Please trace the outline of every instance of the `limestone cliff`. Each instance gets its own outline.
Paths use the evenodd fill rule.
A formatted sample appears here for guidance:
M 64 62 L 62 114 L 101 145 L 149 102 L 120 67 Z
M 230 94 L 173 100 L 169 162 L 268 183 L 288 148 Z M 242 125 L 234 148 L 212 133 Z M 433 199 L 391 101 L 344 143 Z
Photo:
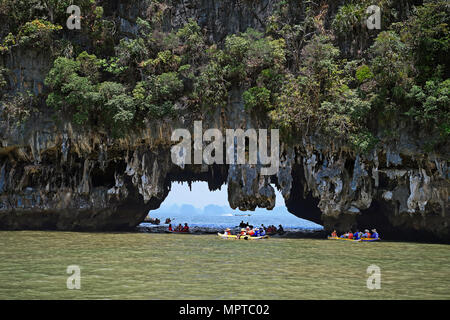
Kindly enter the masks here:
M 280 157 L 280 168 L 277 174 L 269 177 L 260 175 L 260 167 L 248 165 L 186 165 L 182 169 L 171 161 L 171 134 L 176 127 L 192 130 L 194 120 L 202 120 L 204 129 L 217 128 L 223 132 L 227 129 L 270 128 L 270 122 L 264 114 L 245 111 L 241 88 L 235 88 L 228 93 L 227 106 L 207 113 L 181 109 L 176 119 L 148 120 L 143 128 L 119 138 L 111 138 L 107 132 L 73 125 L 68 118 L 55 118 L 53 111 L 42 104 L 24 122 L 18 123 L 13 115 L 2 112 L 0 119 L 0 229 L 114 230 L 130 229 L 140 223 L 150 210 L 158 208 L 170 191 L 171 181 L 207 181 L 211 191 L 227 185 L 230 207 L 253 211 L 257 207 L 272 209 L 276 200 L 271 182 L 281 191 L 289 211 L 298 216 L 324 225 L 327 230 L 335 228 L 340 232 L 356 227 L 363 228 L 376 227 L 386 238 L 411 239 L 450 240 L 449 194 L 450 190 L 449 149 L 424 153 L 423 134 L 407 124 L 398 124 L 401 128 L 396 136 L 388 136 L 379 131 L 377 147 L 368 154 L 359 154 L 338 143 L 330 144 L 314 133 L 294 136 L 281 142 Z M 164 28 L 180 27 L 188 18 L 196 19 L 199 25 L 207 30 L 211 41 L 220 42 L 229 34 L 244 31 L 249 27 L 263 29 L 276 1 L 200 1 L 175 1 L 165 14 Z M 43 81 L 52 64 L 45 52 L 15 50 L 3 57 L 5 66 L 12 71 L 10 81 L 13 91 L 28 88 L 39 94 L 45 91 Z M 133 35 L 142 3 L 135 6 L 110 2 L 105 8 L 105 14 L 115 14 L 119 30 L 125 35 Z M 332 16 L 338 4 L 330 0 L 327 15 Z M 293 11 L 292 15 L 301 19 L 303 13 Z M 353 49 L 344 43 L 350 53 Z

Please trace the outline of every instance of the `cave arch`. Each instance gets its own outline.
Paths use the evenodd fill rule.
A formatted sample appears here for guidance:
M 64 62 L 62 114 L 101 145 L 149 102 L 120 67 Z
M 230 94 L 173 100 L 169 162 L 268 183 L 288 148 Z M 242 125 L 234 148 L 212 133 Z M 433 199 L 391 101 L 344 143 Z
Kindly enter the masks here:
M 277 226 L 281 224 L 284 228 L 293 228 L 299 230 L 321 230 L 322 226 L 311 221 L 296 216 L 288 211 L 283 197 L 274 184 L 271 185 L 275 187 L 276 203 L 274 208 L 270 210 L 265 208 L 258 208 L 251 210 L 242 211 L 238 208 L 232 209 L 228 203 L 227 184 L 221 186 L 220 190 L 209 190 L 208 181 L 201 180 L 187 183 L 178 181 L 172 183 L 169 194 L 157 210 L 149 210 L 149 218 L 158 219 L 163 226 L 168 217 L 175 225 L 187 223 L 191 226 L 198 227 L 215 228 L 236 227 L 242 222 L 255 226 L 262 224 L 266 226 L 271 225 Z M 144 220 L 142 227 L 150 227 L 151 225 L 146 224 Z

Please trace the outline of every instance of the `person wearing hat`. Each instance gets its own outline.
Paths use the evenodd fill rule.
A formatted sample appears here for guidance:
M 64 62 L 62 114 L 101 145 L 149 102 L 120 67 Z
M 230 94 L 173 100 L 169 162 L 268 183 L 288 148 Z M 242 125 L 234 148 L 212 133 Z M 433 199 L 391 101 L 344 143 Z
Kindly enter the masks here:
M 246 228 L 246 235 L 253 236 L 254 234 L 254 230 L 252 229 L 248 226 Z
M 224 232 L 224 235 L 231 235 L 231 231 L 230 228 L 226 228 Z
M 372 238 L 377 239 L 379 238 L 379 234 L 377 233 L 376 229 L 372 229 Z
M 239 234 L 237 234 L 237 238 L 238 240 L 241 236 L 245 236 L 246 234 L 246 230 L 245 228 L 241 228 L 241 230 Z
M 370 231 L 367 229 L 365 229 L 365 233 L 363 234 L 363 238 L 370 238 L 371 236 Z

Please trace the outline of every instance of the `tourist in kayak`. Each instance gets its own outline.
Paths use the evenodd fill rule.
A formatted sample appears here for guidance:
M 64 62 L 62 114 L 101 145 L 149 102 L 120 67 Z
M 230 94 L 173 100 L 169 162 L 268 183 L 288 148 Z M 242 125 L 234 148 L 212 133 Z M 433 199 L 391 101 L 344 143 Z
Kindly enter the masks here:
M 353 235 L 354 239 L 355 240 L 359 240 L 360 238 L 360 233 L 358 229 L 357 229 Z
M 230 228 L 226 228 L 224 232 L 224 235 L 231 235 L 231 231 Z
M 189 232 L 189 228 L 187 223 L 185 223 L 185 225 L 182 230 L 182 232 Z
M 255 230 L 251 229 L 248 227 L 247 231 L 247 235 L 251 236 L 255 236 Z
M 370 238 L 371 236 L 371 235 L 370 231 L 366 229 L 365 232 L 362 237 L 365 238 Z
M 169 229 L 167 230 L 172 232 L 173 231 L 172 226 L 173 225 L 169 224 L 168 228 Z
M 284 232 L 284 230 L 281 224 L 280 224 L 278 229 L 278 233 L 281 234 L 285 233 Z
M 259 236 L 265 236 L 266 234 L 266 232 L 264 228 L 260 228 L 262 229 L 259 229 Z
M 376 229 L 372 229 L 372 236 L 370 236 L 374 239 L 378 239 L 379 238 L 379 234 L 377 233 Z
M 237 238 L 238 240 L 241 236 L 245 236 L 246 234 L 246 229 L 242 228 L 241 229 L 241 230 L 239 234 L 238 233 Z
M 350 231 L 352 230 L 349 231 L 346 233 L 340 236 L 342 237 L 339 238 L 353 239 L 354 236 L 352 232 Z
M 331 232 L 331 237 L 338 237 L 336 230 L 333 230 L 332 234 Z

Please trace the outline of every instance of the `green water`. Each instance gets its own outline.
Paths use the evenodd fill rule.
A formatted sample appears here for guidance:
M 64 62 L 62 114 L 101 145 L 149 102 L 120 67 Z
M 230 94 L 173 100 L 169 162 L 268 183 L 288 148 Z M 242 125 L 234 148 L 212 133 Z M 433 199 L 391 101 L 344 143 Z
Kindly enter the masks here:
M 337 299 L 450 299 L 450 249 L 449 245 L 391 242 L 365 243 L 353 243 L 323 240 L 299 239 L 271 239 L 259 241 L 238 241 L 222 240 L 213 235 L 146 234 L 136 233 L 87 233 L 19 231 L 15 232 L 0 232 L 0 299 Z M 381 290 L 369 290 L 366 286 L 368 266 L 374 264 L 381 268 Z M 78 265 L 81 269 L 81 290 L 67 290 L 68 265 Z

